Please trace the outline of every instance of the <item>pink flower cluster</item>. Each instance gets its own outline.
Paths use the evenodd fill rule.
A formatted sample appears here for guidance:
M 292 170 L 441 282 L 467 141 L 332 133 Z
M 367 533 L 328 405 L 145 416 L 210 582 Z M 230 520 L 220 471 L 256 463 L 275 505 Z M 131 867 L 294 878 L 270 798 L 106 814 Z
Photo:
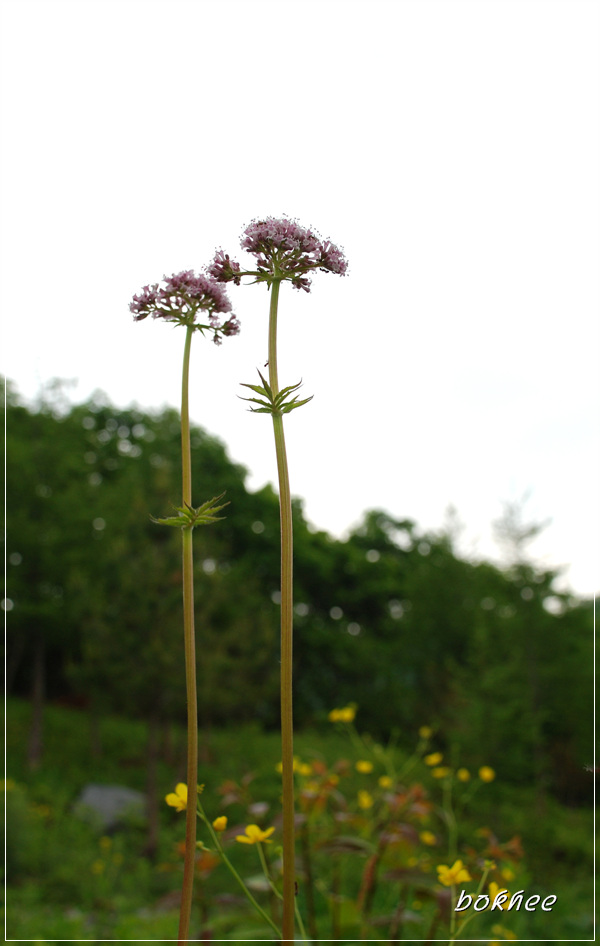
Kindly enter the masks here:
M 302 227 L 293 219 L 269 217 L 252 221 L 243 233 L 241 247 L 256 257 L 258 269 L 251 271 L 242 271 L 239 265 L 220 249 L 207 272 L 220 283 L 232 281 L 239 286 L 242 275 L 254 276 L 256 281 L 271 282 L 275 279 L 289 280 L 296 288 L 310 291 L 310 280 L 306 275 L 315 270 L 345 275 L 347 268 L 347 262 L 341 250 L 329 241 L 324 241 L 313 231 Z
M 200 330 L 208 329 L 214 332 L 213 340 L 217 344 L 221 343 L 221 335 L 230 336 L 239 334 L 240 325 L 234 315 L 222 324 L 217 313 L 229 313 L 233 309 L 223 286 L 210 276 L 200 275 L 196 276 L 193 270 L 189 270 L 164 278 L 162 287 L 157 284 L 144 286 L 140 294 L 135 294 L 129 308 L 137 322 L 151 315 L 155 318 L 163 318 L 179 324 L 190 325 L 197 322 L 197 313 L 202 310 L 208 314 L 208 325 L 196 324 Z

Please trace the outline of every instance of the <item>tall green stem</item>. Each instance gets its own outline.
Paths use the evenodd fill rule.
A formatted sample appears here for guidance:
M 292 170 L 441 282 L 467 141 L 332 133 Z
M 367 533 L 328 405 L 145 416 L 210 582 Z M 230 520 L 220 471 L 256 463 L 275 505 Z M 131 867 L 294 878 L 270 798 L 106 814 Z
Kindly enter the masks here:
M 187 772 L 188 802 L 186 814 L 186 831 L 184 869 L 178 940 L 179 946 L 188 942 L 194 875 L 196 844 L 196 813 L 194 801 L 196 795 L 198 760 L 198 739 L 194 608 L 193 571 L 193 528 L 182 528 L 183 562 L 183 596 L 187 713 Z M 183 503 L 191 506 L 191 458 L 189 412 L 189 366 L 193 327 L 188 325 L 185 342 L 182 379 L 181 426 L 182 454 L 182 485 Z
M 294 941 L 295 873 L 295 824 L 294 811 L 292 663 L 293 655 L 293 543 L 291 499 L 282 414 L 272 413 L 275 441 L 279 486 L 281 538 L 281 711 L 282 769 L 283 825 L 283 902 L 282 941 Z M 269 371 L 269 382 L 274 398 L 279 392 L 277 366 L 277 317 L 280 280 L 276 279 L 272 282 L 270 306 L 268 357 Z

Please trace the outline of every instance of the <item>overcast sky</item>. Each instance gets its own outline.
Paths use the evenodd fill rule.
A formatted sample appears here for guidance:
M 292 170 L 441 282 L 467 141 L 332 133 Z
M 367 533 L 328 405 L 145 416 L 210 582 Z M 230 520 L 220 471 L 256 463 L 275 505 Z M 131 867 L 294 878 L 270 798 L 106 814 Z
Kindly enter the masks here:
M 491 527 L 506 502 L 530 493 L 525 518 L 552 522 L 530 550 L 542 564 L 570 566 L 564 575 L 575 590 L 588 595 L 597 589 L 600 473 L 598 433 L 599 271 L 599 4 L 594 0 L 379 0 L 331 2 L 171 0 L 6 0 L 2 5 L 2 353 L 0 366 L 28 399 L 50 378 L 78 379 L 70 395 L 77 401 L 102 388 L 117 405 L 178 406 L 184 332 L 161 322 L 133 323 L 128 306 L 134 292 L 167 274 L 208 264 L 217 246 L 238 257 L 240 232 L 253 217 L 288 214 L 344 247 L 350 266 L 346 278 L 318 273 L 309 296 L 284 285 L 280 306 L 280 383 L 302 383 L 315 400 L 286 419 L 292 491 L 304 499 L 308 520 L 338 536 L 375 506 L 427 528 L 441 528 L 450 503 L 464 522 L 463 551 L 494 556 Z M 192 418 L 225 441 L 232 458 L 249 468 L 251 489 L 276 479 L 270 419 L 247 413 L 239 382 L 254 382 L 266 359 L 268 295 L 264 285 L 230 289 L 243 332 L 218 348 L 197 335 L 192 352 Z

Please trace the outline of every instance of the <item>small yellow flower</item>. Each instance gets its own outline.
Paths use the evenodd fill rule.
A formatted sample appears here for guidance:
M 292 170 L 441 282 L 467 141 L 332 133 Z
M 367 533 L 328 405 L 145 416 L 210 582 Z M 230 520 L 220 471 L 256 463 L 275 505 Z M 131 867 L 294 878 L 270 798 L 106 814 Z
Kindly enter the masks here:
M 39 817 L 44 818 L 48 817 L 51 813 L 51 810 L 49 806 L 44 804 L 35 804 L 31 806 L 32 809 Z
M 464 782 L 468 782 L 471 777 L 470 772 L 465 768 L 459 768 L 456 774 L 459 781 Z
M 478 774 L 481 781 L 487 783 L 491 782 L 495 779 L 496 775 L 495 771 L 491 767 L 487 766 L 482 766 L 479 770 Z
M 497 936 L 502 936 L 506 940 L 516 940 L 517 936 L 511 931 L 506 928 L 500 924 L 495 924 L 492 928 L 492 933 Z
M 434 846 L 436 843 L 436 837 L 432 832 L 428 830 L 424 830 L 419 835 L 420 839 L 425 845 L 430 846 Z
M 472 878 L 464 866 L 462 860 L 458 859 L 451 868 L 446 865 L 441 865 L 437 866 L 438 878 L 439 882 L 446 886 L 451 886 L 470 881 Z
M 353 706 L 347 706 L 343 708 L 336 708 L 329 713 L 328 717 L 331 722 L 341 722 L 350 723 L 354 720 L 356 713 L 356 708 Z
M 366 774 L 373 772 L 373 765 L 370 761 L 366 760 L 358 760 L 355 765 L 356 770 L 361 773 Z
M 515 879 L 515 873 L 509 868 L 503 868 L 500 872 L 503 879 L 509 882 Z
M 493 904 L 495 898 L 499 892 L 503 892 L 508 894 L 508 899 L 500 905 L 503 910 L 508 910 L 510 899 L 510 895 L 509 891 L 505 888 L 501 888 L 496 882 L 493 881 L 489 883 L 488 890 L 490 901 L 490 905 Z
M 297 768 L 298 774 L 304 777 L 308 777 L 308 776 L 312 775 L 312 766 L 307 763 L 300 763 Z
M 212 826 L 216 832 L 222 832 L 226 830 L 228 820 L 226 816 L 219 816 L 212 822 Z
M 16 783 L 14 779 L 10 778 L 6 779 L 2 779 L 1 783 L 3 791 L 10 791 L 16 789 Z
M 240 835 L 236 836 L 235 840 L 241 843 L 248 844 L 254 844 L 261 842 L 271 843 L 269 839 L 270 835 L 275 831 L 274 827 L 269 828 L 265 831 L 261 830 L 258 825 L 248 825 L 245 829 L 245 835 Z
M 168 805 L 175 808 L 178 811 L 183 811 L 187 809 L 188 790 L 186 784 L 182 783 L 177 783 L 174 793 L 170 793 L 165 796 L 165 800 Z
M 443 766 L 445 767 L 434 767 L 432 770 L 432 776 L 437 779 L 441 779 L 446 777 L 450 774 L 451 770 L 449 767 Z
M 443 757 L 442 753 L 436 752 L 428 755 L 424 757 L 424 761 L 426 765 L 431 766 L 437 766 L 442 761 Z
M 378 781 L 379 786 L 384 789 L 388 789 L 392 787 L 394 781 L 388 776 L 384 775 L 379 778 Z
M 374 802 L 373 797 L 368 791 L 362 790 L 358 792 L 358 803 L 359 807 L 363 810 L 367 810 L 372 807 Z
M 423 726 L 419 728 L 418 733 L 419 737 L 423 739 L 428 739 L 432 737 L 433 731 L 429 726 Z
M 104 851 L 109 851 L 112 846 L 113 841 L 110 837 L 106 836 L 102 836 L 99 841 L 100 848 Z
M 98 875 L 102 874 L 105 868 L 105 862 L 99 859 L 95 861 L 91 866 L 91 870 L 93 874 Z

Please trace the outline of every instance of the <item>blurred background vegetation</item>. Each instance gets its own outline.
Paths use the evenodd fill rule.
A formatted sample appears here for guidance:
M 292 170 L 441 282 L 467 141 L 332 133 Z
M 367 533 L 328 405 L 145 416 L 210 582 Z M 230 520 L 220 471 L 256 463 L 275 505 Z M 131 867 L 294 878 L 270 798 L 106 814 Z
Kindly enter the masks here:
M 413 749 L 417 727 L 428 724 L 436 731 L 436 748 L 475 768 L 483 762 L 495 768 L 507 792 L 529 791 L 533 806 L 548 804 L 583 810 L 591 805 L 593 743 L 593 648 L 591 603 L 556 589 L 557 572 L 541 569 L 527 558 L 526 543 L 540 528 L 523 522 L 516 507 L 508 507 L 497 531 L 509 552 L 504 567 L 463 558 L 456 550 L 455 522 L 436 534 L 422 531 L 416 523 L 373 508 L 343 541 L 308 527 L 299 500 L 295 500 L 295 719 L 298 732 L 318 731 L 332 707 L 355 703 L 360 707 L 360 728 L 380 740 L 394 733 L 400 751 Z M 7 393 L 7 687 L 19 736 L 9 743 L 9 762 L 24 780 L 52 767 L 47 720 L 57 707 L 78 712 L 84 722 L 90 763 L 103 757 L 106 722 L 117 714 L 137 724 L 151 823 L 144 850 L 151 858 L 159 848 L 158 808 L 177 778 L 164 785 L 160 766 L 174 757 L 169 735 L 185 723 L 181 601 L 180 536 L 151 522 L 150 515 L 167 515 L 180 494 L 180 431 L 177 411 L 117 410 L 100 392 L 83 404 L 70 404 L 59 381 L 32 406 L 25 406 L 11 387 Z M 200 720 L 205 764 L 223 732 L 251 722 L 258 732 L 275 735 L 278 724 L 279 526 L 277 495 L 269 485 L 253 493 L 245 486 L 246 469 L 230 460 L 224 444 L 197 426 L 192 432 L 194 502 L 199 503 L 226 490 L 226 520 L 195 532 L 196 604 Z

